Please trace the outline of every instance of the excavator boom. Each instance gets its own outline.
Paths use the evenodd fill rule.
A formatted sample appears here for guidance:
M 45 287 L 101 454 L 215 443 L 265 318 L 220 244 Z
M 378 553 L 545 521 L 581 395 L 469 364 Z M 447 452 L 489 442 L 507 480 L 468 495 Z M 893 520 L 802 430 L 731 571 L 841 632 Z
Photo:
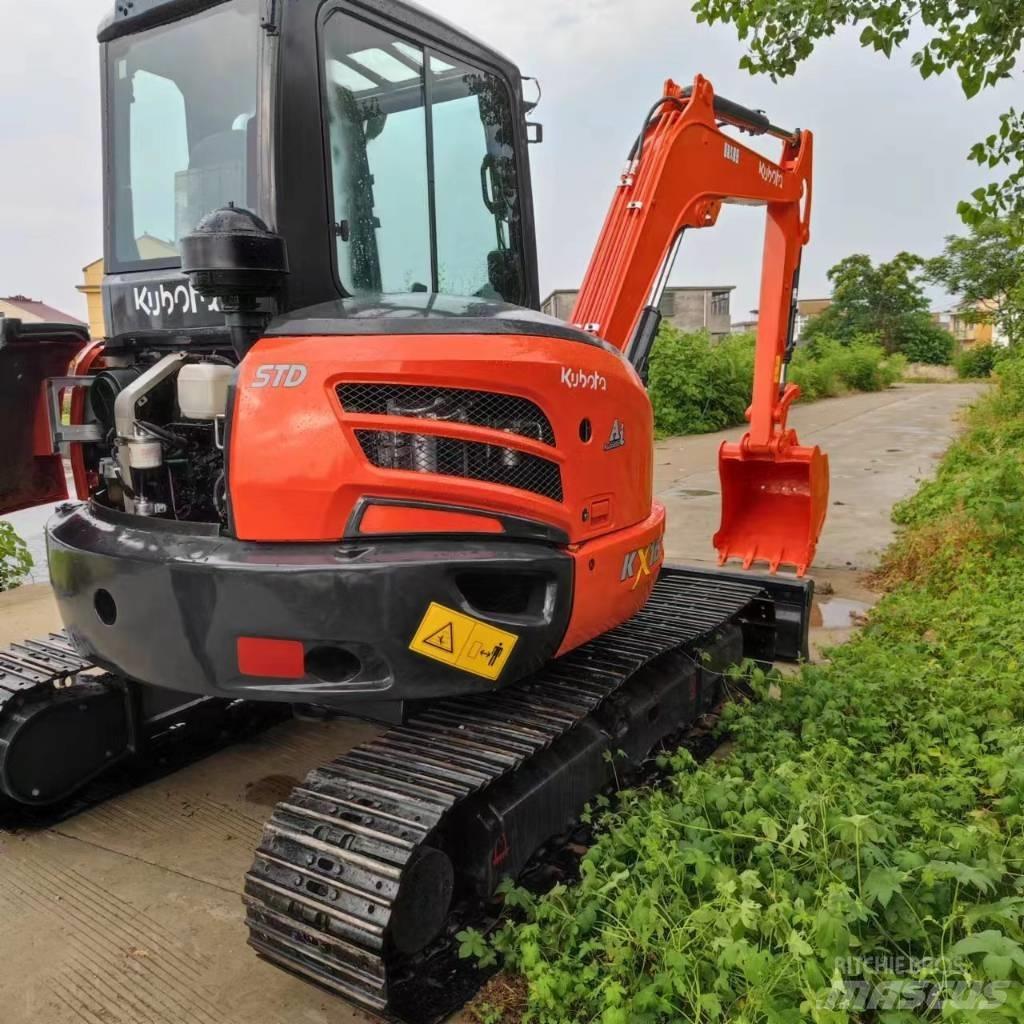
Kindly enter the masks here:
M 738 445 L 724 445 L 720 455 L 722 522 L 714 540 L 721 562 L 736 556 L 749 568 L 755 561 L 766 561 L 773 572 L 782 564 L 792 564 L 801 576 L 812 561 L 827 505 L 828 459 L 816 448 L 801 447 L 785 420 L 799 389 L 786 383 L 785 370 L 793 351 L 797 288 L 802 248 L 809 241 L 813 139 L 810 131 L 788 132 L 773 125 L 764 114 L 715 96 L 710 83 L 699 75 L 688 89 L 669 80 L 659 101 L 652 108 L 631 151 L 572 314 L 573 322 L 624 351 L 639 374 L 646 379 L 649 357 L 660 323 L 659 303 L 686 229 L 713 227 L 724 204 L 762 205 L 767 215 L 752 400 L 747 416 L 751 428 Z M 774 163 L 721 129 L 728 125 L 750 134 L 770 134 L 783 140 L 781 159 Z

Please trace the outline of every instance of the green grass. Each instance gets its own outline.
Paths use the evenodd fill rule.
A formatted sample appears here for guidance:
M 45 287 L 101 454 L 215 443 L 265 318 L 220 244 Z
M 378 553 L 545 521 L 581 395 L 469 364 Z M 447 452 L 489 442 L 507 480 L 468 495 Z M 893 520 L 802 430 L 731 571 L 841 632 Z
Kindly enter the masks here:
M 946 1021 L 1020 1021 L 1024 1016 L 1024 471 L 1024 360 L 1000 365 L 998 387 L 972 411 L 967 434 L 948 453 L 935 480 L 896 510 L 901 532 L 878 577 L 890 589 L 857 639 L 831 652 L 830 661 L 785 678 L 750 677 L 761 700 L 728 706 L 722 726 L 735 740 L 729 757 L 696 765 L 685 753 L 674 756 L 668 781 L 658 790 L 622 792 L 606 815 L 601 836 L 582 862 L 582 882 L 539 899 L 512 889 L 519 916 L 498 934 L 493 948 L 525 983 L 525 1011 L 499 1017 L 482 1007 L 478 1019 L 635 1024 L 726 1021 L 744 1024 Z M 848 1003 L 847 982 L 867 980 L 881 1001 L 869 1011 Z M 921 1000 L 939 994 L 945 1008 L 928 1010 Z

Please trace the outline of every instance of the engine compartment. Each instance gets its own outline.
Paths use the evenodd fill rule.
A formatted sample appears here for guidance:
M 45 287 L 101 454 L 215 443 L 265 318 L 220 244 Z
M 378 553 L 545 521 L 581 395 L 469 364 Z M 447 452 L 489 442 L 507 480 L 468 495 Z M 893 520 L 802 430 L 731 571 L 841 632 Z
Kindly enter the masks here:
M 224 442 L 230 389 L 238 366 L 235 359 L 218 352 L 195 353 L 164 350 L 106 356 L 105 365 L 92 379 L 88 397 L 89 418 L 98 426 L 101 440 L 84 447 L 91 497 L 98 504 L 134 515 L 167 518 L 180 521 L 227 524 Z

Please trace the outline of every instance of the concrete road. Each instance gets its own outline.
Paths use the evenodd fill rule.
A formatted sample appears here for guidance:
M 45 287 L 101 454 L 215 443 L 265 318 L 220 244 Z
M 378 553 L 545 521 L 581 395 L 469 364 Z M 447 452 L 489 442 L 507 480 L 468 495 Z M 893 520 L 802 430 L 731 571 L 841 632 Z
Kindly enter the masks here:
M 0 1018 L 6 1024 L 330 1024 L 364 1019 L 340 1002 L 259 962 L 246 947 L 240 894 L 242 881 L 269 810 L 315 764 L 332 758 L 373 733 L 370 726 L 342 722 L 323 725 L 289 723 L 168 778 L 111 801 L 52 829 L 0 834 Z M 819 558 L 822 576 L 837 580 L 840 595 L 854 592 L 853 569 L 867 567 L 890 537 L 889 507 L 912 491 L 955 433 L 958 408 L 979 392 L 976 385 L 911 385 L 881 394 L 852 396 L 797 409 L 793 418 L 803 440 L 822 444 L 832 458 L 834 503 Z M 669 558 L 691 561 L 712 560 L 710 539 L 718 520 L 716 453 L 721 440 L 741 432 L 670 440 L 657 445 L 657 491 L 670 509 Z M 0 596 L 0 645 L 59 626 L 48 586 L 37 584 Z M 23 513 L 19 523 L 38 550 L 42 516 Z
M 892 505 L 915 492 L 921 481 L 933 473 L 935 464 L 959 429 L 959 410 L 979 394 L 985 385 L 957 384 L 906 384 L 878 393 L 857 394 L 795 407 L 789 418 L 803 445 L 819 445 L 830 458 L 831 488 L 828 516 L 812 572 L 870 568 L 895 534 L 889 515 Z M 655 445 L 655 491 L 668 510 L 667 557 L 683 561 L 716 561 L 711 539 L 719 525 L 720 493 L 717 472 L 717 451 L 723 440 L 738 441 L 744 431 L 739 428 L 721 433 L 668 439 Z

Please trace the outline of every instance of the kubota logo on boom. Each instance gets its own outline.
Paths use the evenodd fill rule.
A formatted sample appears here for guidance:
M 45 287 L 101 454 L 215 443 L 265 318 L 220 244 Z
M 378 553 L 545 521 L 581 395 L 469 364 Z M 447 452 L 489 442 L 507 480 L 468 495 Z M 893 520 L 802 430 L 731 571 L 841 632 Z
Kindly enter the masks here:
M 564 366 L 561 370 L 561 381 L 563 385 L 572 389 L 585 389 L 606 391 L 608 386 L 606 378 L 596 372 L 589 373 L 583 369 L 577 370 Z
M 782 171 L 762 160 L 759 163 L 759 171 L 762 178 L 767 182 L 777 187 L 782 188 L 784 181 L 784 177 Z
M 663 538 L 659 538 L 650 544 L 642 548 L 627 554 L 624 559 L 621 577 L 621 582 L 633 581 L 632 589 L 636 589 L 642 579 L 646 576 L 650 576 L 652 572 L 663 559 Z

